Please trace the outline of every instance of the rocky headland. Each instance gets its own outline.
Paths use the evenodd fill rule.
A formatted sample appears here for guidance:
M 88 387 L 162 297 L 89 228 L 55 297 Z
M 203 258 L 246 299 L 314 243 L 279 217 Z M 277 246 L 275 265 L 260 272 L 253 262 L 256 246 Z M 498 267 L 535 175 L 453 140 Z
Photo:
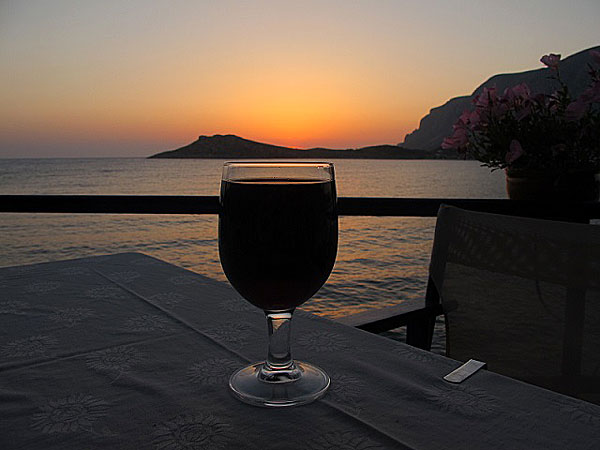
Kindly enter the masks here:
M 444 138 L 452 134 L 452 126 L 464 110 L 473 108 L 472 101 L 485 87 L 489 88 L 494 87 L 501 93 L 507 88 L 522 83 L 526 83 L 533 94 L 541 93 L 550 94 L 558 89 L 558 82 L 550 77 L 549 69 L 543 68 L 516 73 L 501 74 L 493 76 L 479 86 L 469 95 L 452 98 L 443 105 L 431 109 L 428 115 L 421 119 L 419 128 L 408 134 L 401 145 L 413 149 L 433 151 L 439 149 Z M 559 67 L 561 79 L 566 83 L 573 98 L 577 96 L 587 87 L 589 80 L 587 69 L 588 65 L 591 61 L 590 50 L 600 50 L 600 45 L 574 54 L 562 60 Z

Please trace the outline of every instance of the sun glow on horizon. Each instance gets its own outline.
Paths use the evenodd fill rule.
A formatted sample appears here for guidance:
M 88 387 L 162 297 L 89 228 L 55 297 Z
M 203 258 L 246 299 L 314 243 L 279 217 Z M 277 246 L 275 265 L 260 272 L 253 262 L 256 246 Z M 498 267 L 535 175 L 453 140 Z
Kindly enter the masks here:
M 0 129 L 0 157 L 39 156 L 143 156 L 190 143 L 199 135 L 234 134 L 248 139 L 297 148 L 323 147 L 348 148 L 403 142 L 405 134 L 417 128 L 423 116 L 452 97 L 468 94 L 491 74 L 535 68 L 539 55 L 552 51 L 566 55 L 597 44 L 598 37 L 594 27 L 600 4 L 564 5 L 557 0 L 535 0 L 526 7 L 512 0 L 496 5 L 473 1 L 468 8 L 457 8 L 456 1 L 411 3 L 386 1 L 346 3 L 308 0 L 301 5 L 262 0 L 247 4 L 236 1 L 179 3 L 158 0 L 150 5 L 140 0 L 80 3 L 67 0 L 22 2 L 9 0 L 0 5 Z M 518 8 L 520 22 L 510 20 Z M 551 32 L 559 25 L 564 33 Z

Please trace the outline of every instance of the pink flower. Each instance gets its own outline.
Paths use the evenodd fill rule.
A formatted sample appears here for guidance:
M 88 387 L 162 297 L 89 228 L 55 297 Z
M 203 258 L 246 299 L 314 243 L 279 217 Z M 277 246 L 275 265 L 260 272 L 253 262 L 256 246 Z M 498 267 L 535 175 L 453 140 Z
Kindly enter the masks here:
M 595 102 L 600 103 L 600 80 L 598 80 L 581 95 L 586 97 L 589 98 L 589 102 Z
M 442 142 L 441 147 L 441 148 L 446 150 L 451 149 L 456 149 L 453 139 L 450 137 L 445 137 Z
M 529 87 L 526 83 L 522 83 L 515 86 L 505 89 L 503 96 L 505 100 L 513 101 L 519 99 L 524 100 L 529 98 L 531 94 Z
M 521 145 L 517 140 L 513 139 L 510 144 L 509 147 L 509 151 L 506 153 L 505 160 L 508 164 L 511 164 L 521 156 L 522 156 L 524 152 Z
M 592 86 L 588 88 L 574 101 L 567 106 L 566 113 L 566 118 L 571 121 L 578 120 L 587 112 L 588 108 L 591 103 L 600 102 L 600 81 L 596 81 Z
M 460 115 L 458 120 L 456 124 L 455 125 L 459 124 L 463 125 L 467 125 L 469 123 L 470 111 L 468 110 L 464 110 L 462 114 Z
M 526 104 L 525 106 L 516 112 L 515 117 L 518 121 L 521 121 L 531 115 L 532 111 L 532 108 L 530 104 Z
M 469 124 L 473 127 L 478 125 L 480 121 L 481 118 L 479 113 L 476 109 L 472 111 L 471 111 L 469 115 Z
M 497 92 L 495 87 L 490 88 L 484 87 L 482 92 L 477 96 L 475 97 L 473 101 L 476 106 L 481 108 L 485 108 L 494 103 L 497 99 Z
M 552 54 L 542 56 L 540 60 L 542 63 L 548 67 L 553 70 L 557 70 L 558 66 L 561 56 L 560 54 L 556 54 L 550 53 Z
M 578 99 L 568 105 L 565 114 L 567 120 L 571 121 L 575 121 L 580 119 L 585 114 L 586 110 L 587 112 L 588 104 Z
M 456 123 L 453 124 L 453 130 L 455 134 L 458 130 L 464 130 L 466 131 L 468 127 L 467 128 L 467 124 L 459 119 Z
M 596 47 L 588 56 L 589 66 L 587 70 L 590 83 L 588 87 L 580 90 L 577 98 L 571 96 L 565 83 L 560 79 L 561 55 L 552 53 L 544 55 L 540 60 L 550 71 L 546 72 L 548 77 L 555 80 L 554 84 L 558 90 L 551 94 L 546 90 L 542 93 L 533 93 L 525 83 L 509 87 L 500 92 L 490 83 L 473 95 L 471 109 L 462 112 L 453 127 L 453 132 L 442 142 L 443 149 L 455 149 L 466 156 L 476 158 L 492 169 L 516 167 L 561 170 L 588 164 L 595 167 L 599 164 L 598 148 L 599 143 L 597 134 L 600 128 L 600 47 Z M 518 140 L 524 139 L 525 146 Z M 587 71 L 583 68 L 581 76 Z
M 467 144 L 468 140 L 467 130 L 463 127 L 456 127 L 455 130 L 451 137 L 446 137 L 443 141 L 441 147 L 444 149 L 459 149 Z
M 453 126 L 454 131 L 458 128 L 466 128 L 473 129 L 480 121 L 480 113 L 475 109 L 471 111 L 465 109 L 457 121 Z
M 507 102 L 501 102 L 494 104 L 490 109 L 490 110 L 494 117 L 499 118 L 505 115 L 508 111 L 510 107 L 509 106 Z

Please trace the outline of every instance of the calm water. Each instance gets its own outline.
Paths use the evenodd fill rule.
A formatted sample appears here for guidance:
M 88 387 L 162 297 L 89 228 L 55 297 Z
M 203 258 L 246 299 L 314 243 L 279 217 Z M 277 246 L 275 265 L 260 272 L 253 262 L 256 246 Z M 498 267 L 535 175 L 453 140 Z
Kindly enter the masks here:
M 217 237 L 217 220 L 215 216 L 18 214 L 1 214 L 0 219 L 0 267 L 93 255 L 130 251 L 142 252 L 221 280 L 225 280 L 218 260 Z M 326 285 L 303 308 L 331 318 L 375 307 L 391 305 L 401 300 L 423 296 L 435 218 L 397 218 L 341 217 L 338 256 L 334 270 Z M 221 160 L 107 159 L 49 159 L 45 160 L 0 160 L 0 194 L 123 194 L 218 195 L 222 164 Z M 335 163 L 339 196 L 442 197 L 505 198 L 503 173 L 489 171 L 473 161 L 413 161 L 339 160 Z

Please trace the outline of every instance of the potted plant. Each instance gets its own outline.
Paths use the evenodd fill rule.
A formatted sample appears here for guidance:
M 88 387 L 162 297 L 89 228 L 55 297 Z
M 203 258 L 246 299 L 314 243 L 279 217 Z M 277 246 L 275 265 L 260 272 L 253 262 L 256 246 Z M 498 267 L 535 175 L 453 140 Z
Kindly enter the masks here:
M 493 170 L 502 169 L 506 170 L 507 190 L 510 199 L 529 200 L 598 200 L 600 187 L 600 51 L 590 51 L 596 67 L 589 65 L 590 85 L 578 98 L 572 99 L 567 86 L 561 79 L 559 71 L 560 55 L 550 54 L 542 57 L 541 62 L 546 65 L 557 84 L 557 90 L 551 94 L 533 94 L 525 83 L 508 88 L 500 95 L 495 88 L 486 88 L 473 100 L 474 108 L 463 112 L 453 127 L 455 133 L 443 140 L 442 149 L 456 149 L 466 157 L 478 160 Z

